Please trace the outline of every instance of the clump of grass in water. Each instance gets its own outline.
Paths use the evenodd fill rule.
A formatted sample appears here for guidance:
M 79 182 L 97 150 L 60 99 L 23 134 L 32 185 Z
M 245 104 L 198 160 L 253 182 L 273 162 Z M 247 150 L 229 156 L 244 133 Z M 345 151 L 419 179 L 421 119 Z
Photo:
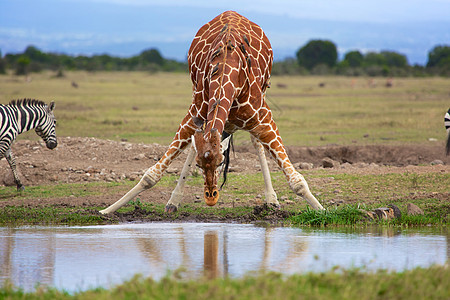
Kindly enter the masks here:
M 341 208 L 336 208 L 319 211 L 318 210 L 314 210 L 308 207 L 305 211 L 298 215 L 291 217 L 290 220 L 292 224 L 297 226 L 302 225 L 318 226 L 337 225 L 353 225 L 363 220 L 363 214 L 358 208 L 348 205 Z

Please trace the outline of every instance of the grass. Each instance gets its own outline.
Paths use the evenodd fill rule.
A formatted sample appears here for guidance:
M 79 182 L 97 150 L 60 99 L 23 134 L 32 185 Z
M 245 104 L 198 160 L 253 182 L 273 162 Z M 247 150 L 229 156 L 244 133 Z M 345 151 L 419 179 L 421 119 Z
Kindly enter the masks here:
M 105 218 L 98 214 L 96 209 L 92 208 L 56 207 L 49 206 L 39 207 L 11 206 L 7 206 L 0 210 L 0 226 L 44 225 L 92 225 L 105 224 Z
M 300 76 L 287 77 L 273 76 L 272 88 L 268 90 L 267 99 L 286 145 L 318 146 L 332 144 L 354 144 L 430 143 L 428 138 L 435 138 L 441 143 L 445 138 L 442 119 L 450 101 L 448 90 L 449 78 L 395 78 L 393 88 L 384 87 L 385 78 L 374 78 L 377 87 L 369 87 L 367 78 Z M 54 73 L 45 72 L 32 75 L 32 82 L 26 82 L 24 77 L 0 74 L 0 103 L 6 103 L 13 99 L 27 97 L 56 102 L 56 115 L 58 119 L 57 133 L 61 136 L 85 136 L 116 140 L 125 139 L 134 142 L 169 144 L 191 102 L 191 84 L 188 74 L 129 72 L 66 72 L 66 78 L 53 78 Z M 248 135 L 240 133 L 236 135 L 236 144 L 248 142 Z M 19 138 L 38 139 L 33 132 Z M 71 86 L 72 80 L 79 84 L 79 89 Z M 320 82 L 326 83 L 324 88 L 319 87 Z M 286 87 L 279 87 L 281 83 Z
M 392 204 L 398 206 L 402 213 L 402 218 L 391 221 L 378 221 L 369 223 L 386 224 L 395 226 L 436 225 L 448 225 L 450 209 L 449 197 L 450 175 L 442 172 L 422 174 L 408 173 L 393 173 L 378 175 L 329 174 L 322 170 L 313 170 L 304 172 L 312 190 L 327 210 L 323 213 L 309 209 L 307 203 L 293 193 L 288 186 L 281 171 L 272 173 L 272 180 L 283 210 L 287 212 L 285 222 L 297 226 L 351 226 L 368 222 L 358 209 L 371 210 Z M 252 220 L 245 217 L 253 214 L 254 207 L 264 203 L 264 184 L 261 174 L 246 174 L 230 173 L 228 182 L 221 194 L 220 202 L 214 207 L 207 207 L 201 199 L 203 182 L 202 176 L 190 177 L 186 185 L 193 187 L 196 192 L 185 195 L 184 201 L 178 212 L 170 216 L 164 213 L 164 203 L 153 203 L 151 199 L 153 194 L 163 191 L 169 196 L 175 184 L 176 175 L 166 174 L 158 184 L 159 192 L 154 189 L 143 193 L 132 202 L 120 209 L 119 213 L 131 213 L 137 209 L 142 210 L 142 218 L 150 220 L 185 220 L 189 215 L 194 220 L 232 220 L 246 222 L 265 218 L 275 212 L 265 211 L 257 213 Z M 90 196 L 111 195 L 118 198 L 130 189 L 137 182 L 123 181 L 110 183 L 102 182 L 78 184 L 58 184 L 27 187 L 27 191 L 18 195 L 14 187 L 0 187 L 0 201 L 6 201 L 10 198 L 22 201 L 23 206 L 8 206 L 0 211 L 0 225 L 47 224 L 76 224 L 81 225 L 118 222 L 118 219 L 104 218 L 96 213 L 103 208 L 86 205 L 82 207 L 69 207 L 54 205 L 30 208 L 26 200 L 65 197 L 85 197 L 88 204 Z M 415 204 L 426 213 L 422 216 L 407 216 L 406 211 L 407 202 Z M 295 216 L 288 219 L 289 214 Z
M 125 283 L 108 290 L 98 289 L 72 294 L 63 291 L 38 289 L 34 292 L 27 293 L 7 285 L 0 289 L 0 298 L 7 300 L 22 299 L 87 299 L 190 299 L 301 299 L 305 298 L 320 299 L 344 299 L 349 300 L 356 299 L 360 300 L 369 299 L 450 299 L 450 291 L 447 286 L 450 281 L 450 268 L 443 266 L 435 266 L 428 268 L 418 268 L 402 272 L 396 272 L 380 271 L 372 273 L 357 269 L 351 270 L 341 270 L 337 268 L 333 271 L 316 274 L 312 273 L 286 276 L 276 273 L 269 273 L 256 276 L 247 276 L 241 279 L 225 278 L 210 280 L 182 280 L 177 272 L 158 281 L 137 276 Z

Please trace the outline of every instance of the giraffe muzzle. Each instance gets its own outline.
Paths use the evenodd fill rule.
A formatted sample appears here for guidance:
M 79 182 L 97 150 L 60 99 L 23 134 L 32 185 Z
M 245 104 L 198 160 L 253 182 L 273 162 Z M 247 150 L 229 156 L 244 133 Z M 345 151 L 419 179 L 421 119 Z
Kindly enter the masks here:
M 204 197 L 205 201 L 208 206 L 213 206 L 218 202 L 219 196 L 219 192 L 217 188 L 213 188 L 211 191 L 207 189 L 205 189 L 204 193 Z

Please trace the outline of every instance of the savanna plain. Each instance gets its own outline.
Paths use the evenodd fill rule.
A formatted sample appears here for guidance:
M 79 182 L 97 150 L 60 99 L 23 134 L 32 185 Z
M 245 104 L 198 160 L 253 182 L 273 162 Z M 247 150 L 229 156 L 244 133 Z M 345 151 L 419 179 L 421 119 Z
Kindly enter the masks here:
M 176 160 L 158 185 L 140 194 L 133 202 L 111 215 L 100 215 L 98 211 L 113 203 L 137 183 L 143 173 L 161 157 L 186 113 L 191 101 L 191 84 L 187 73 L 103 72 L 66 72 L 63 77 L 57 77 L 51 71 L 27 76 L 0 75 L 0 103 L 7 103 L 14 99 L 31 98 L 56 102 L 58 148 L 49 151 L 33 132 L 21 135 L 12 147 L 26 189 L 17 193 L 7 161 L 1 160 L 0 168 L 0 226 L 42 225 L 83 225 L 157 221 L 192 222 L 237 222 L 292 226 L 396 226 L 400 227 L 433 226 L 447 233 L 450 207 L 450 160 L 444 151 L 446 135 L 442 120 L 450 105 L 450 80 L 446 78 L 393 78 L 388 87 L 386 78 L 344 77 L 273 77 L 267 93 L 267 99 L 292 162 L 305 177 L 312 191 L 327 210 L 319 213 L 310 210 L 305 202 L 291 192 L 284 177 L 273 160 L 269 159 L 272 181 L 281 205 L 279 210 L 264 206 L 264 185 L 258 160 L 247 132 L 236 132 L 228 181 L 221 192 L 221 199 L 215 207 L 206 207 L 202 199 L 203 180 L 200 171 L 194 168 L 186 186 L 184 199 L 178 213 L 164 214 L 164 208 L 181 170 L 186 154 Z M 171 275 L 158 282 L 137 277 L 131 281 L 110 290 L 93 290 L 76 294 L 53 290 L 39 290 L 34 293 L 26 293 L 8 285 L 0 289 L 1 299 L 137 298 L 236 299 L 311 296 L 317 299 L 430 298 L 448 299 L 450 295 L 445 283 L 450 282 L 450 273 L 445 266 L 394 273 L 387 272 L 365 273 L 355 270 L 284 277 L 278 274 L 266 274 L 240 279 L 219 279 L 204 282 L 182 281 Z M 362 211 L 369 211 L 393 204 L 401 210 L 401 217 L 391 220 L 371 220 Z M 407 203 L 414 204 L 423 210 L 423 215 L 407 215 Z

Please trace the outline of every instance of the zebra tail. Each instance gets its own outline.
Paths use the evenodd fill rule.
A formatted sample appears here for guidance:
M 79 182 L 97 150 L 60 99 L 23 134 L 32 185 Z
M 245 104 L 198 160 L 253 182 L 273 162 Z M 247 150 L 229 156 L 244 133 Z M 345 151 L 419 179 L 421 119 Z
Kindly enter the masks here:
M 447 131 L 447 136 L 446 151 L 446 155 L 450 155 L 450 108 L 445 115 L 444 120 L 444 124 Z

